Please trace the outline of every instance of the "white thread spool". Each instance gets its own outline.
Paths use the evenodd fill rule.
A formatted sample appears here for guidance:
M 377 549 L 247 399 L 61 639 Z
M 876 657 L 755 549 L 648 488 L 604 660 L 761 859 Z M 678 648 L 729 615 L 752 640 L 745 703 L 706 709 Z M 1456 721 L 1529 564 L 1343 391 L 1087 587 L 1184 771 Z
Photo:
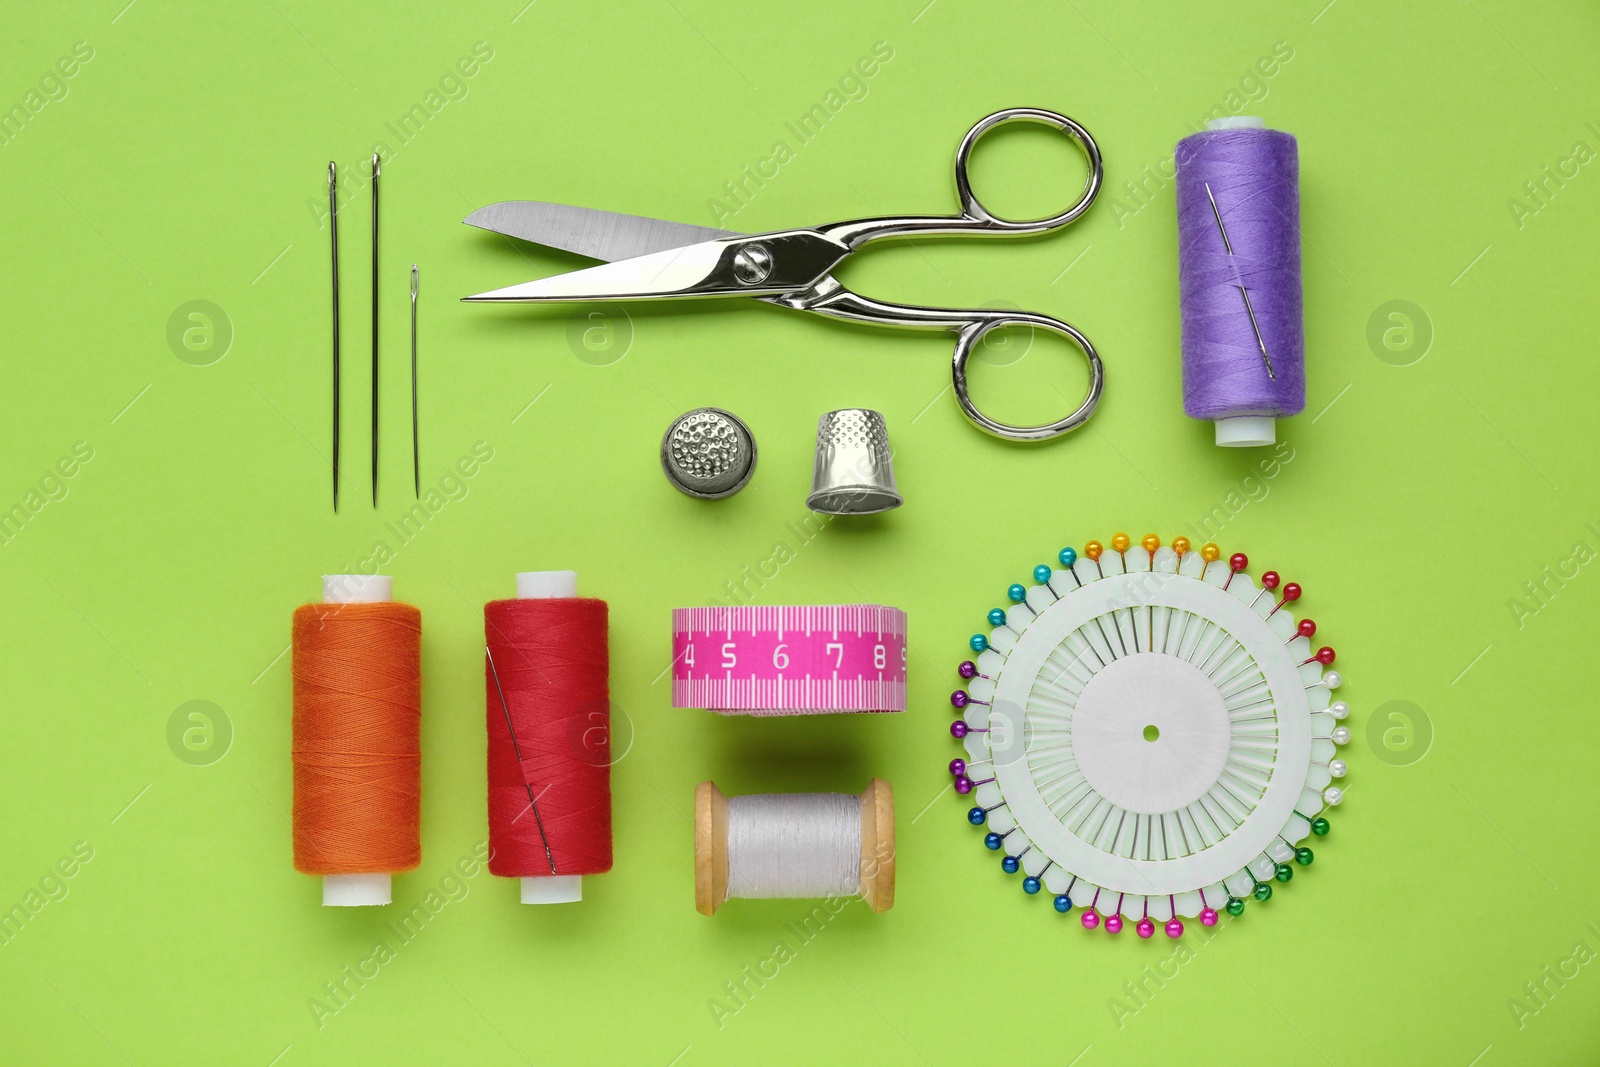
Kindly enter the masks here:
M 894 821 L 892 789 L 885 780 L 874 778 L 859 798 L 843 794 L 767 794 L 727 798 L 710 780 L 700 783 L 696 791 L 696 910 L 710 916 L 729 898 L 792 898 L 861 895 L 875 913 L 890 909 L 894 899 Z
M 520 903 L 533 905 L 581 902 L 583 886 L 582 875 L 542 875 L 520 877 Z M 521 572 L 516 574 L 516 599 L 577 598 L 577 572 L 568 570 Z
M 353 874 L 323 876 L 323 906 L 342 907 L 386 905 L 392 902 L 392 873 L 357 873 Z M 392 576 L 339 574 L 323 576 L 323 602 L 330 604 L 392 602 Z

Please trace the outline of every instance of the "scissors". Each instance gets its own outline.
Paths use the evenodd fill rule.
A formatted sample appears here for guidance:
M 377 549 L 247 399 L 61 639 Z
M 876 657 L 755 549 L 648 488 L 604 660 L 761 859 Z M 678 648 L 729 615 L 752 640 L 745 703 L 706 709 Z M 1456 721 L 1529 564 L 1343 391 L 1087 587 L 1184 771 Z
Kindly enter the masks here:
M 470 302 L 574 302 L 748 296 L 790 308 L 875 325 L 953 330 L 957 334 L 952 369 L 954 395 L 967 417 L 987 433 L 1015 441 L 1044 441 L 1080 427 L 1095 410 L 1104 389 L 1104 370 L 1096 350 L 1084 334 L 1064 321 L 1033 312 L 989 309 L 954 310 L 888 303 L 852 293 L 831 272 L 854 251 L 881 239 L 922 235 L 1027 235 L 1054 231 L 1078 219 L 1092 203 L 1103 181 L 1102 155 L 1090 133 L 1073 119 L 1045 109 L 1011 108 L 995 112 L 974 124 L 959 144 L 955 160 L 955 183 L 962 210 L 959 215 L 875 217 L 755 235 L 565 205 L 526 201 L 502 202 L 480 209 L 463 220 L 469 225 L 605 261 L 600 265 L 463 298 Z M 967 368 L 975 346 L 991 330 L 1014 325 L 1037 327 L 1066 336 L 1085 355 L 1090 371 L 1088 391 L 1076 410 L 1055 422 L 1021 427 L 993 419 L 978 409 L 968 392 Z M 1077 201 L 1057 215 L 1031 220 L 1005 220 L 983 207 L 971 188 L 967 169 L 973 147 L 988 130 L 1015 121 L 1042 123 L 1066 133 L 1085 155 L 1089 170 Z

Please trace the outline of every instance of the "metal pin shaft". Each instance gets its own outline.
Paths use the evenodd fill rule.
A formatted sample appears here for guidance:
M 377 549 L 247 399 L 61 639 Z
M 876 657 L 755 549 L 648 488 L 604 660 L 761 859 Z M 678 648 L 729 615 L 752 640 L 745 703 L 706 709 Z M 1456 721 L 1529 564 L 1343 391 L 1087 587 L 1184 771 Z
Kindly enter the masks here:
M 1275 380 L 1275 375 L 1253 307 L 1248 291 L 1243 285 L 1236 285 L 1248 314 L 1269 379 Z M 1234 254 L 1218 206 L 1208 182 L 1205 187 L 1210 205 L 1225 247 L 1226 254 L 1231 258 Z
M 520 749 L 506 699 L 490 649 L 486 644 L 485 649 L 492 675 L 500 700 L 515 754 L 519 764 L 519 773 L 523 758 Z M 524 777 L 524 783 L 532 810 L 552 875 L 557 874 L 555 862 L 536 802 L 536 798 L 531 785 Z
M 332 328 L 332 496 L 334 513 L 338 511 L 340 449 L 340 377 L 339 263 L 337 225 L 338 195 L 337 190 L 338 176 L 336 163 L 331 161 L 328 167 L 331 257 Z
M 372 228 L 371 239 L 372 261 L 372 299 L 371 436 L 372 503 L 377 506 L 379 463 L 379 216 L 379 193 L 380 157 L 375 151 L 371 162 L 372 194 Z
M 417 351 L 417 304 L 419 289 L 419 278 L 417 265 L 413 262 L 411 269 L 410 303 L 411 319 L 411 382 L 414 489 L 416 497 L 420 499 L 420 468 L 418 422 Z

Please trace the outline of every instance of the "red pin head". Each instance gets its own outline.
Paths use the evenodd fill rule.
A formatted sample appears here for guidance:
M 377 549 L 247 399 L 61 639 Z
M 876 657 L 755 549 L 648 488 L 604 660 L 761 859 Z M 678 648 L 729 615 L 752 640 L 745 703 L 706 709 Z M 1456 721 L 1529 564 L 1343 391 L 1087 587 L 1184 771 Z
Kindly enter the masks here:
M 1282 597 L 1284 601 L 1294 601 L 1299 599 L 1302 593 L 1301 587 L 1296 583 L 1291 582 L 1284 585 L 1282 593 Z
M 1316 653 L 1315 658 L 1318 662 L 1324 665 L 1329 665 L 1333 663 L 1335 659 L 1335 651 L 1332 647 L 1324 646 Z
M 1229 568 L 1234 572 L 1240 572 L 1246 569 L 1248 565 L 1248 557 L 1243 553 L 1236 553 L 1229 558 Z
M 1280 582 L 1280 577 L 1276 571 L 1266 571 L 1261 577 L 1261 583 L 1267 590 L 1275 590 L 1278 586 Z
M 1312 637 L 1316 632 L 1317 627 L 1314 621 L 1308 618 L 1302 620 L 1298 623 L 1297 630 L 1298 635 L 1308 638 Z

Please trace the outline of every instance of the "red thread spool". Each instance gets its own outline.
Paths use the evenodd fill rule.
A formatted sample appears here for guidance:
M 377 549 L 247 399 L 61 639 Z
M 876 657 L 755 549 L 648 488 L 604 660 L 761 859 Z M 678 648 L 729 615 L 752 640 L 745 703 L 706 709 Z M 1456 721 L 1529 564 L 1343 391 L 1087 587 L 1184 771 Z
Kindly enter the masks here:
M 517 575 L 518 599 L 494 601 L 485 606 L 488 773 L 489 868 L 494 875 L 522 878 L 522 903 L 558 903 L 582 900 L 582 875 L 605 873 L 613 863 L 611 814 L 607 604 L 602 600 L 576 597 L 576 572 L 525 572 Z

